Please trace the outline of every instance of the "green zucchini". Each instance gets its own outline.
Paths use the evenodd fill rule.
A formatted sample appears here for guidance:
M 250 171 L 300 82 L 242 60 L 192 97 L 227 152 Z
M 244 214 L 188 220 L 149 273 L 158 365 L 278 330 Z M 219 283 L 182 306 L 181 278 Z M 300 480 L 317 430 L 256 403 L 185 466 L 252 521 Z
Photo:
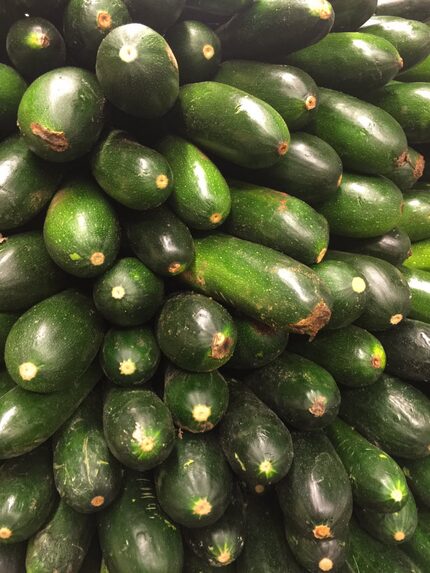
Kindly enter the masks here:
M 187 0 L 186 5 L 186 9 L 195 12 L 195 16 L 209 15 L 226 17 L 230 17 L 242 10 L 252 3 L 252 0 Z
M 134 22 L 142 22 L 146 25 L 158 31 L 162 32 L 171 27 L 180 16 L 185 4 L 185 0 L 164 0 L 161 2 L 158 0 L 124 0 L 129 10 Z
M 351 264 L 357 272 L 362 274 L 367 283 L 367 299 L 365 309 L 356 323 L 363 328 L 371 330 L 384 330 L 399 324 L 408 313 L 410 308 L 410 292 L 406 280 L 398 269 L 386 261 L 371 256 L 337 251 L 329 251 L 326 257 L 330 260 L 340 260 Z
M 403 266 L 402 272 L 406 278 L 411 292 L 411 309 L 409 313 L 409 318 L 428 323 L 430 324 L 430 274 L 429 272 L 416 269 L 409 269 Z
M 400 222 L 399 227 L 405 231 L 413 242 L 430 239 L 430 196 L 427 190 L 413 189 L 404 194 L 404 208 Z
M 243 370 L 252 369 L 264 366 L 276 359 L 285 349 L 288 342 L 288 333 L 281 329 L 268 326 L 260 322 L 244 316 L 235 316 L 234 319 L 237 331 L 237 343 L 233 355 L 229 361 L 228 367 L 239 370 Z
M 48 394 L 43 394 L 26 391 L 17 385 L 0 397 L 0 459 L 17 457 L 29 452 L 50 438 L 66 421 L 73 413 L 100 379 L 101 375 L 101 370 L 95 362 L 81 377 L 73 381 L 65 390 Z
M 240 479 L 244 481 L 258 493 L 262 493 L 269 485 L 279 482 L 287 473 L 290 468 L 293 457 L 293 447 L 290 433 L 278 416 L 269 408 L 249 389 L 235 381 L 230 381 L 230 398 L 229 407 L 220 425 L 220 443 L 226 457 L 232 469 Z
M 123 205 L 131 209 L 142 210 L 153 209 L 165 202 L 173 190 L 173 176 L 171 168 L 165 158 L 154 150 L 142 145 L 126 132 L 118 130 L 111 130 L 95 149 L 92 159 L 92 173 L 99 184 L 108 195 Z
M 79 292 L 70 289 L 42 301 L 21 316 L 11 329 L 6 342 L 5 355 L 6 367 L 14 381 L 25 389 L 36 392 L 47 393 L 64 389 L 87 370 L 97 353 L 102 342 L 103 326 L 90 299 Z
M 346 327 L 359 318 L 365 307 L 367 298 L 367 284 L 362 275 L 358 272 L 348 263 L 341 261 L 328 260 L 312 266 L 312 270 L 318 275 L 328 291 L 332 300 L 332 313 L 330 321 L 326 327 L 328 329 L 334 329 Z
M 426 239 L 412 244 L 412 254 L 404 263 L 405 266 L 411 269 L 420 269 L 426 271 L 430 271 L 430 239 Z
M 26 559 L 26 573 L 39 573 L 51 571 L 58 573 L 67 573 L 71 571 L 79 571 L 89 547 L 94 530 L 94 524 L 90 516 L 79 513 L 67 505 L 64 501 L 60 501 L 54 513 L 34 537 L 30 539 L 27 550 Z
M 158 277 L 138 259 L 131 257 L 126 257 L 119 260 L 95 282 L 93 290 L 93 297 L 96 308 L 109 322 L 119 326 L 136 326 L 146 322 L 152 318 L 161 305 L 164 298 L 164 282 Z
M 345 386 L 357 387 L 373 385 L 379 378 L 385 369 L 386 361 L 386 353 L 378 339 L 369 332 L 355 325 L 350 325 L 339 329 L 321 332 L 313 341 L 304 340 L 300 337 L 295 338 L 291 347 L 295 351 L 318 364 L 329 371 L 337 382 Z
M 418 525 L 414 535 L 409 541 L 402 546 L 403 551 L 417 563 L 422 568 L 423 572 L 427 571 L 430 560 L 430 512 L 427 510 L 420 510 L 418 516 Z
M 308 124 L 312 116 L 316 111 L 318 106 L 319 92 L 315 81 L 305 72 L 295 67 L 242 60 L 230 60 L 222 63 L 215 77 L 215 81 L 233 86 L 261 99 L 278 111 L 285 121 L 290 130 L 297 130 Z
M 67 162 L 80 157 L 89 151 L 100 135 L 105 119 L 105 98 L 94 74 L 76 67 L 65 67 L 49 71 L 36 79 L 25 92 L 18 109 L 18 126 L 30 150 L 44 159 L 55 162 Z
M 67 4 L 63 17 L 63 23 L 64 37 L 68 51 L 79 64 L 84 67 L 94 69 L 98 47 L 105 36 L 114 28 L 131 22 L 130 15 L 125 4 L 122 0 L 70 0 Z
M 414 460 L 403 459 L 398 461 L 402 467 L 410 488 L 417 502 L 428 509 L 430 509 L 430 456 L 425 456 L 427 457 Z
M 430 55 L 423 60 L 413 66 L 404 72 L 398 75 L 397 80 L 404 82 L 430 82 Z
M 377 6 L 378 0 L 330 0 L 335 13 L 335 22 L 333 27 L 333 31 L 336 32 L 355 31 L 373 15 Z
M 63 188 L 54 195 L 48 210 L 43 229 L 45 244 L 50 255 L 56 264 L 69 273 L 75 276 L 89 278 L 99 275 L 113 265 L 119 251 L 120 231 L 119 224 L 114 210 L 100 189 L 92 180 L 83 178 L 71 179 L 64 184 Z
M 19 317 L 19 314 L 16 313 L 0 312 L 0 365 L 4 360 L 4 352 L 6 340 L 9 333 L 12 327 Z
M 96 66 L 96 72 L 97 78 L 106 97 L 119 109 L 134 116 L 148 118 L 157 118 L 163 116 L 173 105 L 178 95 L 179 87 L 179 75 L 177 61 L 170 47 L 163 37 L 151 28 L 138 23 L 132 23 L 120 26 L 110 31 L 108 35 L 103 39 L 97 51 Z M 143 84 L 147 89 L 140 89 Z
M 229 468 L 217 439 L 211 432 L 199 435 L 183 432 L 176 440 L 174 450 L 171 456 L 155 469 L 155 482 L 157 494 L 161 507 L 176 522 L 188 528 L 198 528 L 212 525 L 221 518 L 231 501 L 232 487 L 232 476 Z
M 310 206 L 302 200 L 277 191 L 255 185 L 232 181 L 230 185 L 231 195 L 231 211 L 224 228 L 230 234 L 246 240 L 265 245 L 288 255 L 297 260 L 307 264 L 319 263 L 324 257 L 328 247 L 329 237 L 329 229 L 326 219 L 320 215 Z
M 150 390 L 134 389 L 111 388 L 105 397 L 103 413 L 103 425 L 106 442 L 113 455 L 125 466 L 140 471 L 146 471 L 158 465 L 168 457 L 173 449 L 175 436 L 173 423 L 169 410 L 156 394 Z
M 184 566 L 183 573 L 214 573 L 219 570 L 218 567 L 213 567 L 209 565 L 206 561 L 200 558 L 191 550 L 186 548 L 184 558 Z M 223 566 L 222 573 L 236 573 L 236 565 L 233 561 L 233 563 L 229 565 Z
M 16 128 L 16 118 L 19 105 L 23 95 L 27 88 L 27 84 L 17 71 L 10 66 L 0 62 L 0 83 L 1 87 L 0 94 L 0 138 L 2 139 L 13 132 Z
M 425 167 L 425 161 L 424 156 L 417 151 L 410 147 L 409 146 L 407 156 L 407 161 L 390 175 L 391 179 L 401 191 L 409 191 L 423 175 Z
M 229 391 L 227 383 L 221 374 L 216 370 L 212 372 L 204 373 L 187 372 L 169 365 L 165 373 L 164 394 L 164 401 L 169 409 L 176 425 L 185 430 L 196 433 L 210 431 L 218 424 L 227 410 L 229 398 Z
M 2 485 L 0 493 L 0 545 L 20 542 L 30 538 L 42 527 L 54 506 L 56 494 L 52 472 L 52 459 L 50 449 L 46 444 L 41 447 L 16 459 L 4 461 L 0 468 L 0 480 Z
M 371 388 L 363 388 L 345 391 L 342 395 L 340 415 L 346 422 L 352 425 L 370 441 L 376 444 L 389 454 L 409 459 L 416 459 L 430 455 L 430 400 L 421 392 L 409 384 L 384 374 Z
M 54 476 L 56 487 L 63 501 L 79 513 L 91 513 L 102 510 L 114 500 L 120 489 L 122 475 L 120 466 L 110 452 L 108 448 L 103 434 L 102 413 L 99 393 L 91 393 L 73 415 L 55 436 L 53 447 L 54 449 L 53 462 Z
M 182 272 L 191 264 L 194 257 L 194 246 L 192 237 L 188 228 L 170 209 L 163 205 L 156 209 L 152 209 L 146 212 L 134 213 L 130 212 L 124 222 L 127 235 L 132 249 L 138 258 L 154 272 L 164 276 L 172 276 Z
M 389 177 L 393 171 L 407 161 L 407 141 L 403 130 L 396 120 L 385 111 L 372 104 L 360 100 L 354 97 L 337 91 L 320 88 L 320 104 L 316 115 L 308 128 L 313 134 L 323 139 L 334 148 L 341 158 L 345 169 L 368 175 L 383 175 Z
M 317 42 L 327 34 L 333 26 L 334 14 L 331 4 L 325 0 L 316 1 L 310 0 L 257 0 L 216 30 L 221 41 L 224 58 L 267 59 L 280 52 L 288 53 Z
M 358 506 L 388 513 L 398 511 L 406 504 L 409 494 L 405 476 L 396 462 L 379 448 L 373 445 L 365 438 L 342 420 L 338 419 L 326 429 L 327 434 L 342 462 L 350 479 L 354 501 Z
M 332 376 L 325 370 L 313 362 L 290 352 L 284 352 L 281 356 L 269 364 L 259 368 L 244 377 L 244 381 L 258 397 L 262 400 L 286 423 L 300 430 L 308 431 L 318 429 L 326 426 L 332 422 L 338 413 L 340 402 L 340 393 Z
M 230 211 L 231 204 L 230 191 L 226 181 L 221 173 L 212 161 L 195 146 L 191 143 L 179 137 L 170 135 L 161 141 L 158 147 L 170 164 L 174 178 L 174 190 L 169 199 L 169 204 L 172 209 L 186 224 L 195 229 L 209 230 L 217 227 L 224 222 Z
M 317 275 L 307 267 L 296 261 L 263 245 L 259 245 L 227 235 L 213 235 L 195 241 L 196 256 L 192 266 L 181 276 L 189 286 L 232 306 L 246 315 L 271 326 L 307 334 L 314 335 L 328 323 L 331 313 L 325 292 Z
M 389 41 L 370 34 L 355 32 L 339 32 L 328 35 L 317 43 L 287 56 L 284 62 L 303 69 L 321 86 L 353 94 L 359 94 L 366 90 L 376 89 L 383 86 L 397 75 L 403 66 L 403 62 L 397 50 Z
M 54 264 L 46 249 L 41 232 L 34 232 L 21 233 L 8 238 L 4 237 L 0 238 L 0 274 L 2 278 L 0 282 L 0 312 L 13 312 L 24 310 L 62 290 L 65 286 L 67 281 L 65 274 Z
M 165 572 L 174 573 L 181 573 L 183 562 L 183 548 L 180 531 L 162 510 L 155 494 L 152 481 L 148 475 L 135 472 L 127 472 L 124 491 L 119 498 L 105 511 L 101 513 L 98 525 L 99 537 L 106 568 L 111 573 L 136 573 L 140 572 L 157 573 Z
M 0 544 L 0 571 L 4 571 L 6 573 L 23 573 L 25 569 L 26 541 L 21 543 Z
M 322 432 L 293 434 L 294 459 L 290 472 L 276 487 L 279 503 L 285 518 L 303 535 L 313 539 L 321 540 L 342 537 L 347 530 L 352 513 L 352 492 L 348 476 L 337 454 L 329 440 Z
M 286 520 L 285 527 L 285 533 L 287 541 L 291 551 L 299 564 L 305 568 L 307 572 L 316 573 L 337 570 L 343 565 L 346 559 L 346 554 L 348 543 L 348 535 L 347 531 L 340 537 L 329 539 L 311 539 L 302 535 Z
M 376 14 L 381 15 L 388 15 L 409 18 L 413 20 L 424 21 L 430 18 L 430 7 L 426 0 L 379 0 L 377 5 Z
M 0 371 L 0 398 L 16 386 L 14 382 L 6 370 L 2 370 L 4 371 Z
M 384 333 L 378 333 L 378 337 L 386 349 L 387 355 L 387 372 L 392 374 L 409 380 L 420 381 L 430 381 L 430 324 L 416 320 L 406 319 L 399 327 L 392 331 Z
M 213 300 L 200 294 L 187 292 L 173 296 L 166 301 L 158 318 L 157 331 L 157 337 L 160 348 L 167 358 L 181 368 L 197 372 L 210 372 L 222 366 L 227 362 L 234 351 L 237 336 L 234 321 L 226 309 Z

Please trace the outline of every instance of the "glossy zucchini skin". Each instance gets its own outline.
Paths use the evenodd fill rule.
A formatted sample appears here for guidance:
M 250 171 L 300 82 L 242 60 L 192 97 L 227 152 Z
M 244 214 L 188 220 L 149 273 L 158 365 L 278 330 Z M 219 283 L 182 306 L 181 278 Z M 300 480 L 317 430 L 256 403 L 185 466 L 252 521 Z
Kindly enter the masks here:
M 376 15 L 388 15 L 412 19 L 412 20 L 425 21 L 430 18 L 430 7 L 425 0 L 379 0 L 376 10 Z
M 187 0 L 186 5 L 186 9 L 195 12 L 195 16 L 211 15 L 215 16 L 230 17 L 239 12 L 251 4 L 253 0 Z
M 333 32 L 340 32 L 355 31 L 373 15 L 378 4 L 378 0 L 332 0 L 331 3 L 335 12 L 335 22 L 333 28 Z
M 422 269 L 420 270 L 430 271 L 430 239 L 426 239 L 412 244 L 412 254 L 404 263 L 405 266 L 412 269 Z
M 418 188 L 409 190 L 404 196 L 404 207 L 399 226 L 407 233 L 413 242 L 430 239 L 430 199 L 428 191 Z
M 430 55 L 425 58 L 425 59 L 418 63 L 399 75 L 396 79 L 403 82 L 430 82 Z
M 317 430 L 326 426 L 332 422 L 337 415 L 340 403 L 340 393 L 332 376 L 317 364 L 290 352 L 284 352 L 281 356 L 269 364 L 259 368 L 243 377 L 248 387 L 275 412 L 287 424 L 297 429 L 305 431 Z
M 148 26 L 158 31 L 163 32 L 175 23 L 180 16 L 184 7 L 185 0 L 166 0 L 161 3 L 157 0 L 124 0 L 132 17 L 133 21 L 142 22 Z
M 429 272 L 416 269 L 409 269 L 403 266 L 402 272 L 406 278 L 411 292 L 411 309 L 408 316 L 413 319 L 430 324 L 430 274 Z
M 371 441 L 379 446 L 390 455 L 411 459 L 425 458 L 430 452 L 430 400 L 421 392 L 409 384 L 384 374 L 379 381 L 371 388 L 364 388 L 345 391 L 342 396 L 340 415 L 345 421 L 353 426 Z
M 220 569 L 216 567 L 209 566 L 206 561 L 198 557 L 191 549 L 185 548 L 184 563 L 184 571 L 187 573 L 214 573 Z M 236 573 L 236 565 L 234 562 L 231 564 L 223 567 L 223 572 L 228 573 Z
M 430 512 L 423 509 L 419 511 L 418 518 L 418 525 L 416 529 L 415 534 L 402 548 L 407 555 L 425 571 L 428 566 L 430 555 L 430 545 L 429 541 L 430 529 Z
M 16 128 L 16 118 L 19 105 L 23 95 L 27 88 L 26 82 L 16 70 L 12 67 L 0 62 L 0 77 L 2 88 L 0 95 L 0 136 L 2 139 L 12 133 Z
M 430 456 L 425 456 L 427 457 L 414 460 L 404 459 L 399 460 L 409 485 L 414 497 L 419 504 L 427 509 L 430 509 L 430 491 L 429 487 L 430 479 Z

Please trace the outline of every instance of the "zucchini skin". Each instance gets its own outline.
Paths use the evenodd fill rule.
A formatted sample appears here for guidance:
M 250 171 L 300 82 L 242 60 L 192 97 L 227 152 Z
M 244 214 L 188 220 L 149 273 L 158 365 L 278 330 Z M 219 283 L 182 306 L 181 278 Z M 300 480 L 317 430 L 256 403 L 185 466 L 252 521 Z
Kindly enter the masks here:
M 19 317 L 19 314 L 17 313 L 0 312 L 0 364 L 4 362 L 4 352 L 6 340 L 9 333 L 12 327 Z
M 427 271 L 430 271 L 430 239 L 426 239 L 412 244 L 412 254 L 404 263 L 405 266 L 412 269 L 419 269 Z
M 409 236 L 412 242 L 430 239 L 430 200 L 427 190 L 421 190 L 418 186 L 417 190 L 413 189 L 404 194 L 404 210 L 399 225 Z
M 0 544 L 0 570 L 9 573 L 21 573 L 25 570 L 26 542 L 21 543 L 5 544 Z
M 18 72 L 12 67 L 0 62 L 0 78 L 3 88 L 0 100 L 1 104 L 0 121 L 0 135 L 1 139 L 11 134 L 16 128 L 16 118 L 19 105 L 23 95 L 27 88 L 27 84 Z
M 376 15 L 388 15 L 421 21 L 425 21 L 430 18 L 430 7 L 425 0 L 379 0 L 376 10 Z
M 399 460 L 405 475 L 408 481 L 408 484 L 417 502 L 427 509 L 430 509 L 430 490 L 429 486 L 430 482 L 430 456 L 415 460 L 403 459 Z
M 333 28 L 333 32 L 355 31 L 371 17 L 374 13 L 378 3 L 378 0 L 332 0 L 331 4 L 332 4 L 335 14 L 335 22 Z
M 420 509 L 418 516 L 418 525 L 415 532 L 415 535 L 406 543 L 402 547 L 405 553 L 419 566 L 423 568 L 424 573 L 428 567 L 430 556 L 430 513 L 428 510 Z
M 180 16 L 184 7 L 185 0 L 166 0 L 161 3 L 157 0 L 125 0 L 125 3 L 129 10 L 132 17 L 133 21 L 142 22 L 148 26 L 158 31 L 163 32 L 175 23 Z
M 429 272 L 416 269 L 409 269 L 406 267 L 401 268 L 402 272 L 406 278 L 411 292 L 411 310 L 408 318 L 427 323 L 430 323 L 430 274 Z

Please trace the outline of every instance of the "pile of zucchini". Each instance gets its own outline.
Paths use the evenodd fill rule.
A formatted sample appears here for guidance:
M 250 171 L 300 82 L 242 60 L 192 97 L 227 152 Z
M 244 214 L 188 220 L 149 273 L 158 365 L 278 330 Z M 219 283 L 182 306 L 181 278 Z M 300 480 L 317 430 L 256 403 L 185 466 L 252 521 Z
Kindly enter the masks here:
M 0 573 L 430 573 L 430 0 L 76 0 L 0 0 Z

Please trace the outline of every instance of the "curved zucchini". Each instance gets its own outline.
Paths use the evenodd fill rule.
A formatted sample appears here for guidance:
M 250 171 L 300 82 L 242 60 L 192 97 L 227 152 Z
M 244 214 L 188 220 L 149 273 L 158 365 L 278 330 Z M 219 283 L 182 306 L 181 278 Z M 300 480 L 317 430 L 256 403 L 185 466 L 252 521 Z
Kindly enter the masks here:
M 398 75 L 396 79 L 403 82 L 430 82 L 430 55 L 423 60 L 413 66 L 404 72 Z
M 430 239 L 426 239 L 412 244 L 412 254 L 404 263 L 405 266 L 412 269 L 419 269 L 427 271 L 430 271 Z
M 430 7 L 426 1 L 427 0 L 379 0 L 376 10 L 376 15 L 389 15 L 412 19 L 412 20 L 425 21 L 430 18 Z
M 414 460 L 410 460 L 402 459 L 400 462 L 402 467 L 410 488 L 417 502 L 428 509 L 430 509 L 430 456 L 425 456 L 427 457 Z
M 401 219 L 399 225 L 409 236 L 412 242 L 430 239 L 430 197 L 428 191 L 418 189 L 417 190 L 411 189 L 404 196 L 404 207 Z
M 333 32 L 339 32 L 352 31 L 356 30 L 371 17 L 374 13 L 378 3 L 378 0 L 331 0 L 331 3 L 335 12 L 335 23 L 333 27 Z
M 427 510 L 420 510 L 418 516 L 418 524 L 414 536 L 406 543 L 402 546 L 402 550 L 419 566 L 423 568 L 424 573 L 428 567 L 430 556 L 430 512 Z
M 411 309 L 408 316 L 412 319 L 430 324 L 430 273 L 426 271 L 422 271 L 417 269 L 409 269 L 403 266 L 402 272 L 406 278 L 411 292 Z
M 407 156 L 407 161 L 390 175 L 391 180 L 393 181 L 402 192 L 410 190 L 423 175 L 425 167 L 425 158 L 421 153 L 410 147 L 409 146 Z
M 16 120 L 18 108 L 23 95 L 27 88 L 27 84 L 18 72 L 12 67 L 0 62 L 0 82 L 2 86 L 2 90 L 0 96 L 0 138 L 2 139 L 12 133 L 16 128 Z
M 130 12 L 133 21 L 142 22 L 146 25 L 158 31 L 162 32 L 174 24 L 180 16 L 185 4 L 185 0 L 163 0 L 163 3 L 158 0 L 124 0 Z

